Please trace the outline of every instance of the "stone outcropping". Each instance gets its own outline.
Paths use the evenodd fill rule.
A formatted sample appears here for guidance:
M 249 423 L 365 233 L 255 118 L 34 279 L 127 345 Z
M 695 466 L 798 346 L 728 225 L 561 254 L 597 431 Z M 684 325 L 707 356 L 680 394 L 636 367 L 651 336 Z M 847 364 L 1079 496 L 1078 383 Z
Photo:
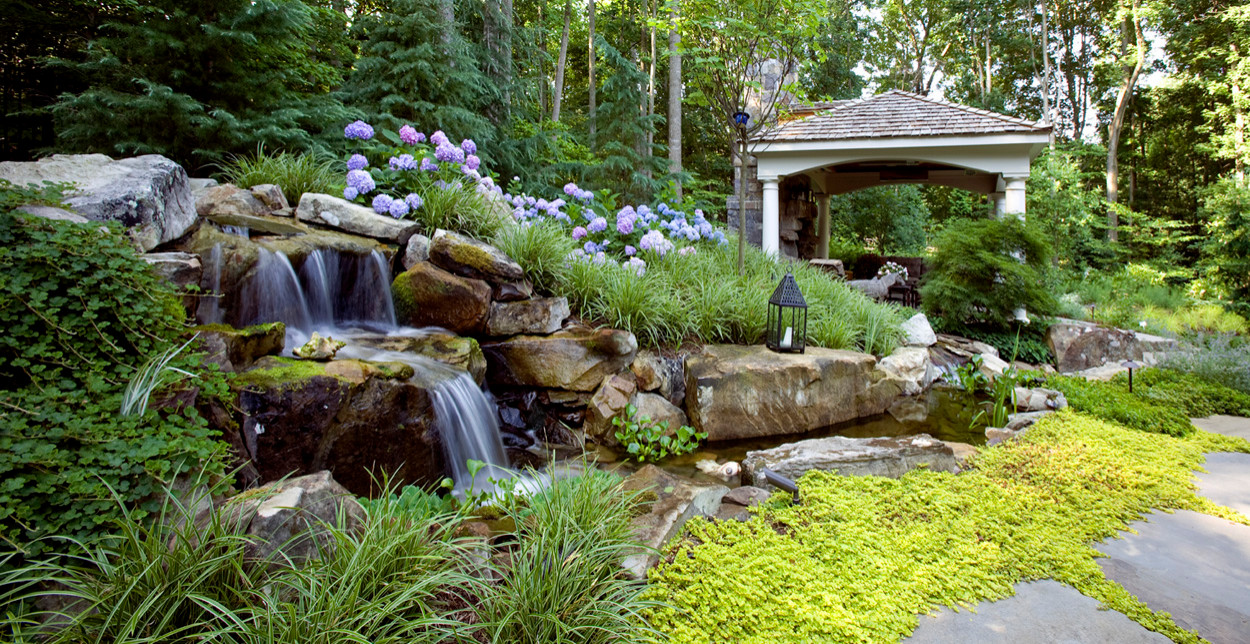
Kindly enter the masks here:
M 729 490 L 726 486 L 701 484 L 668 473 L 653 465 L 646 465 L 623 482 L 622 487 L 628 491 L 642 492 L 645 499 L 653 499 L 648 512 L 639 516 L 632 521 L 637 542 L 647 548 L 627 557 L 622 565 L 634 579 L 645 579 L 647 570 L 658 562 L 658 550 L 671 539 L 679 535 L 686 522 L 695 516 L 714 517 L 720 508 L 722 498 Z
M 466 371 L 481 386 L 484 382 L 487 364 L 479 344 L 474 338 L 458 336 L 447 333 L 432 332 L 414 336 L 398 335 L 356 336 L 352 338 L 352 346 L 361 346 L 384 351 L 401 352 L 423 356 Z
M 613 329 L 594 330 L 576 325 L 546 336 L 523 335 L 497 341 L 484 341 L 481 345 L 489 366 L 488 379 L 491 383 L 510 386 L 535 387 L 581 392 L 595 391 L 605 377 L 622 372 L 633 360 L 638 349 L 637 338 L 630 332 Z
M 527 334 L 545 335 L 553 333 L 561 328 L 564 321 L 571 315 L 567 299 L 562 297 L 528 299 L 510 302 L 492 302 L 487 323 L 487 334 L 491 336 L 507 336 Z
M 521 281 L 525 277 L 522 268 L 513 260 L 501 251 L 488 244 L 454 232 L 438 230 L 432 238 L 429 251 L 430 261 L 439 266 L 458 275 L 483 280 L 494 283 L 508 283 Z
M 936 471 L 959 472 L 952 448 L 926 434 L 912 436 L 877 438 L 851 438 L 838 436 L 800 441 L 781 445 L 772 449 L 748 452 L 743 462 L 743 483 L 769 490 L 774 489 L 762 474 L 765 467 L 796 482 L 806 472 L 814 470 L 831 471 L 848 476 L 880 476 L 897 478 L 914 469 L 921 467 Z
M 290 475 L 329 470 L 344 487 L 358 495 L 377 493 L 375 477 L 386 472 L 394 483 L 434 486 L 446 475 L 441 443 L 434 424 L 429 390 L 410 380 L 414 370 L 406 365 L 340 360 L 322 363 L 269 357 L 259 361 L 254 368 L 238 375 L 234 382 L 239 391 L 238 404 L 242 411 L 241 440 L 247 453 L 242 456 L 251 460 L 264 482 Z
M 83 155 L 57 155 L 34 162 L 0 162 L 0 177 L 17 185 L 40 184 L 46 181 L 57 183 L 72 183 L 76 188 L 64 200 L 72 211 L 92 221 L 116 221 L 128 229 L 137 246 L 146 251 L 183 236 L 197 220 L 187 172 L 180 166 L 162 155 L 147 155 L 117 160 L 101 154 Z
M 380 215 L 369 208 L 330 195 L 314 193 L 305 193 L 301 198 L 295 215 L 299 220 L 340 230 L 349 233 L 404 245 L 420 226 L 416 222 Z
M 227 503 L 221 512 L 229 520 L 238 521 L 246 534 L 258 538 L 248 550 L 249 558 L 266 560 L 281 548 L 283 555 L 296 562 L 304 561 L 334 548 L 333 539 L 323 524 L 341 525 L 351 532 L 365 520 L 365 513 L 353 494 L 333 479 L 329 470 L 279 481 L 245 493 Z
M 283 351 L 285 339 L 285 326 L 281 321 L 239 329 L 220 324 L 197 327 L 192 330 L 206 354 L 204 360 L 218 365 L 222 371 L 240 371 L 249 367 L 259 359 L 267 356 L 278 355 Z
M 486 282 L 453 274 L 429 262 L 420 262 L 395 278 L 392 286 L 397 318 L 401 324 L 419 327 L 430 326 L 442 327 L 459 334 L 476 334 L 484 331 L 491 311 L 491 288 Z
M 1082 371 L 1110 364 L 1117 365 L 1126 360 L 1142 361 L 1144 356 L 1142 347 L 1134 332 L 1112 328 L 1070 323 L 1056 323 L 1047 330 L 1047 342 L 1056 359 L 1056 366 L 1060 372 Z
M 861 417 L 883 413 L 905 389 L 904 382 L 876 369 L 876 358 L 867 354 L 810 347 L 804 354 L 776 354 L 761 346 L 710 345 L 700 354 L 692 354 L 686 358 L 686 408 L 694 427 L 708 434 L 708 441 L 717 441 L 800 433 Z

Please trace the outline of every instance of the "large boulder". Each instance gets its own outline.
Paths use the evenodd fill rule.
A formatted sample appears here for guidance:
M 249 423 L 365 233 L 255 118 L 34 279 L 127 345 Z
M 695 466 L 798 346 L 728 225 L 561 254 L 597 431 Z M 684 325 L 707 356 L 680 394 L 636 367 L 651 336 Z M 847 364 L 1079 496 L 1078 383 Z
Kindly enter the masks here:
M 904 382 L 904 395 L 910 396 L 918 394 L 928 389 L 940 374 L 930 360 L 928 349 L 919 347 L 900 347 L 890 355 L 882 358 L 878 364 L 878 369 Z
M 476 334 L 484 331 L 491 311 L 491 287 L 484 281 L 455 275 L 429 262 L 420 262 L 395 278 L 392 287 L 397 319 L 402 324 L 419 327 L 426 326 L 442 327 L 459 334 Z
M 583 392 L 593 392 L 603 381 L 605 377 L 622 372 L 633 360 L 638 348 L 637 340 L 631 332 L 613 329 L 591 329 L 575 325 L 547 336 L 523 335 L 501 340 L 483 342 L 482 347 L 488 362 L 488 380 L 495 384 L 511 386 L 536 387 Z
M 435 427 L 430 392 L 412 376 L 411 366 L 346 360 L 316 362 L 270 357 L 261 359 L 252 369 L 237 375 L 232 383 L 239 390 L 238 403 L 242 412 L 241 441 L 264 482 L 290 475 L 327 470 L 352 493 L 363 495 L 376 494 L 381 475 L 389 475 L 391 483 L 435 486 L 446 474 L 440 438 Z
M 377 214 L 370 208 L 329 195 L 314 193 L 305 193 L 301 198 L 295 215 L 299 220 L 340 230 L 349 233 L 404 245 L 420 226 L 415 222 Z
M 653 393 L 647 393 L 643 392 L 636 395 L 633 403 L 636 408 L 636 416 L 649 418 L 657 424 L 666 424 L 670 433 L 674 433 L 681 427 L 689 423 L 686 413 L 663 396 Z
M 638 382 L 640 391 L 656 392 L 676 405 L 684 405 L 685 395 L 684 355 L 668 355 L 652 350 L 640 350 L 630 368 Z
M 335 544 L 325 525 L 342 526 L 352 532 L 365 520 L 364 510 L 353 494 L 333 479 L 330 472 L 324 471 L 279 481 L 246 492 L 231 500 L 222 510 L 224 515 L 246 529 L 246 534 L 256 537 L 257 541 L 248 551 L 249 558 L 267 559 L 280 549 L 283 555 L 298 563 L 332 551 Z
M 686 357 L 686 408 L 694 427 L 708 434 L 709 442 L 800 433 L 861 417 L 883 413 L 905 389 L 905 383 L 875 368 L 877 361 L 872 355 L 813 347 L 801 354 L 775 353 L 761 346 L 709 345 L 699 354 Z
M 180 166 L 162 155 L 146 155 L 118 160 L 99 154 L 83 155 L 57 155 L 34 162 L 0 162 L 0 179 L 5 179 L 16 185 L 53 183 L 71 183 L 76 186 L 65 201 L 72 211 L 92 221 L 116 221 L 127 227 L 137 246 L 146 251 L 183 236 L 197 220 L 187 172 Z
M 519 282 L 524 279 L 524 271 L 517 263 L 501 251 L 488 244 L 454 232 L 438 230 L 433 237 L 429 251 L 430 261 L 445 269 L 462 276 L 483 280 L 497 284 Z
M 509 302 L 493 302 L 490 307 L 489 317 L 487 323 L 487 334 L 491 336 L 509 336 L 527 334 L 540 335 L 553 333 L 561 328 L 565 319 L 571 315 L 567 299 L 561 296 L 551 298 L 538 298 Z
M 585 434 L 601 444 L 615 446 L 618 442 L 615 437 L 615 428 L 611 422 L 613 418 L 624 414 L 628 406 L 634 399 L 637 389 L 634 379 L 619 375 L 612 375 L 605 378 L 600 386 L 591 397 L 587 406 L 584 423 L 582 428 Z
M 659 551 L 666 542 L 680 534 L 686 522 L 695 516 L 714 517 L 720 508 L 722 499 L 729 490 L 726 486 L 702 484 L 668 473 L 654 465 L 646 465 L 624 481 L 622 486 L 626 491 L 641 492 L 644 501 L 651 501 L 647 512 L 632 520 L 636 542 L 645 548 L 627 557 L 622 565 L 634 579 L 645 579 L 647 570 L 658 563 Z
M 238 329 L 222 324 L 215 324 L 200 326 L 192 329 L 206 354 L 204 360 L 216 364 L 224 371 L 238 371 L 248 368 L 262 357 L 280 355 L 284 349 L 285 337 L 285 325 L 280 322 L 275 322 Z
M 904 342 L 907 346 L 918 347 L 930 347 L 937 343 L 937 337 L 925 314 L 917 313 L 902 324 L 900 328 L 904 336 Z
M 952 448 L 926 434 L 911 436 L 874 438 L 853 438 L 837 436 L 787 443 L 771 449 L 748 452 L 742 463 L 743 483 L 769 490 L 774 489 L 763 474 L 764 467 L 795 481 L 811 470 L 832 471 L 844 476 L 880 476 L 897 478 L 914 469 L 921 467 L 936 471 L 959 472 Z
M 1047 341 L 1056 359 L 1056 366 L 1060 372 L 1082 371 L 1110 364 L 1117 365 L 1126 360 L 1143 361 L 1143 349 L 1134 332 L 1114 328 L 1086 326 L 1078 324 L 1059 323 L 1051 326 L 1047 333 Z
M 221 184 L 209 188 L 196 194 L 195 203 L 196 212 L 202 217 L 217 216 L 254 216 L 266 214 L 270 209 L 251 191 L 240 188 L 232 184 Z
M 406 243 L 405 250 L 402 260 L 402 264 L 405 270 L 409 269 L 418 263 L 429 260 L 430 243 L 430 239 L 423 235 L 417 234 L 413 234 Z

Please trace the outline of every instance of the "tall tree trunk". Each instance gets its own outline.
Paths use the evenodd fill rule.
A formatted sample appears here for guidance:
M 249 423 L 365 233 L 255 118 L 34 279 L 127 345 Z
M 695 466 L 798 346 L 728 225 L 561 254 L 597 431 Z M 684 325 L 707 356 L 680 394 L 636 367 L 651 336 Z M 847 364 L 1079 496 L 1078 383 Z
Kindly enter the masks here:
M 563 19 L 563 27 L 555 74 L 555 87 L 553 95 L 553 106 L 551 116 L 553 122 L 559 122 L 563 94 L 569 37 L 571 10 L 571 0 L 565 0 Z
M 1246 146 L 1246 117 L 1244 107 L 1244 94 L 1245 88 L 1242 87 L 1239 73 L 1235 70 L 1229 74 L 1231 85 L 1231 99 L 1234 112 L 1234 150 L 1235 179 L 1238 186 L 1245 186 L 1246 180 L 1246 161 L 1248 154 Z M 1240 60 L 1240 46 L 1234 39 L 1230 44 L 1231 60 L 1235 66 Z
M 1132 66 L 1125 65 L 1123 82 L 1117 100 L 1115 112 L 1108 128 L 1108 145 L 1106 177 L 1108 204 L 1116 204 L 1118 197 L 1118 161 L 1117 156 L 1120 136 L 1128 106 L 1132 98 L 1133 90 L 1144 65 L 1147 52 L 1141 19 L 1138 12 L 1140 0 L 1134 0 L 1131 18 L 1131 29 L 1136 42 L 1136 59 Z M 1112 207 L 1108 212 L 1108 240 L 1114 242 L 1118 240 L 1118 214 Z M 1122 43 L 1126 49 L 1130 26 L 1126 24 L 1122 30 Z
M 450 44 L 455 27 L 454 0 L 438 0 L 438 10 L 439 18 L 444 27 L 441 36 L 442 42 L 446 45 Z
M 679 49 L 680 41 L 680 34 L 675 20 L 668 35 L 669 63 L 668 86 L 668 155 L 670 163 L 670 172 L 675 174 L 682 172 L 682 57 Z M 675 185 L 676 198 L 680 201 L 683 193 L 681 181 L 677 181 Z M 676 7 L 674 11 L 676 17 Z
M 653 154 L 654 146 L 655 129 L 652 118 L 655 114 L 657 51 L 657 31 L 654 22 L 657 16 L 657 0 L 652 0 L 648 5 L 648 16 L 650 24 L 649 44 L 650 49 L 648 97 L 647 112 L 648 120 L 646 138 L 646 153 L 649 157 Z M 644 172 L 649 179 L 653 176 L 649 163 Z
M 513 32 L 515 28 L 515 17 L 513 0 L 501 0 L 501 7 L 503 27 L 499 35 L 500 39 L 501 55 L 503 64 L 502 75 L 504 94 L 504 114 L 506 118 L 510 112 L 514 65 L 513 50 Z
M 544 16 L 546 5 L 546 0 L 543 0 L 538 7 L 538 25 L 537 34 L 540 54 L 539 59 L 539 72 L 538 76 L 539 84 L 538 90 L 539 96 L 539 114 L 547 112 L 547 78 L 545 66 L 545 61 L 547 57 L 547 45 L 546 41 Z
M 1043 0 L 1042 5 L 1042 32 L 1041 36 L 1042 42 L 1041 51 L 1043 62 L 1043 80 L 1042 84 L 1043 116 L 1044 121 L 1052 126 L 1050 134 L 1050 149 L 1055 150 L 1054 119 L 1051 103 L 1052 72 L 1049 50 L 1049 26 L 1048 17 L 1049 11 L 1047 2 Z
M 595 67 L 597 55 L 595 23 L 595 7 L 596 0 L 588 0 L 588 113 L 589 145 L 592 151 L 595 149 L 596 129 L 596 114 L 597 110 L 596 99 L 596 90 Z

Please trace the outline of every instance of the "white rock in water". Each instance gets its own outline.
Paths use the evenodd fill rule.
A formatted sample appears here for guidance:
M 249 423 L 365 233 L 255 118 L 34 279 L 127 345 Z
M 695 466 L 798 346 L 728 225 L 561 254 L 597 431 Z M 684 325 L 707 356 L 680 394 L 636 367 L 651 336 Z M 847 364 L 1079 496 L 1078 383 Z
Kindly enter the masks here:
M 924 313 L 918 313 L 903 323 L 900 327 L 904 335 L 906 346 L 925 347 L 933 346 L 937 341 L 937 337 Z

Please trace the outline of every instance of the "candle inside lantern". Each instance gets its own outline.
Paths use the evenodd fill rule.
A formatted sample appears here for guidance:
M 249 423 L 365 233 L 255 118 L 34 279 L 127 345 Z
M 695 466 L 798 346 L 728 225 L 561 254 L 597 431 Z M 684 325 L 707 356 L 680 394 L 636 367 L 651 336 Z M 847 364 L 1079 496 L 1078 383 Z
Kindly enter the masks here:
M 787 327 L 784 334 L 783 338 L 780 342 L 779 347 L 785 349 L 791 348 L 792 344 L 792 327 Z

